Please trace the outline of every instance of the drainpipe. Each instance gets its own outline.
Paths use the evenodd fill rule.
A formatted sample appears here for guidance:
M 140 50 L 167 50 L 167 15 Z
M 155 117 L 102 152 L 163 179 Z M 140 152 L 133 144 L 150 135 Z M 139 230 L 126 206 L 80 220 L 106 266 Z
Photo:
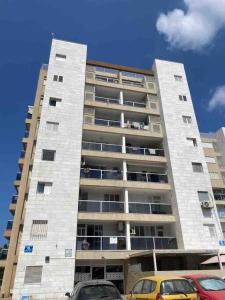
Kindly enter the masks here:
M 154 267 L 154 271 L 157 272 L 157 263 L 156 254 L 154 250 L 153 251 L 153 259 Z M 155 275 L 155 274 L 154 273 L 154 275 Z

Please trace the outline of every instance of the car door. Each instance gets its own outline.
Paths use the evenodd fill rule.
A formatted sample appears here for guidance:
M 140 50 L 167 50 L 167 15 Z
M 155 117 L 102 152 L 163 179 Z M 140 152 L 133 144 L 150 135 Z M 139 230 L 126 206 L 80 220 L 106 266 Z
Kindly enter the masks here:
M 128 295 L 128 299 L 131 300 L 137 300 L 142 299 L 139 297 L 141 297 L 143 282 L 143 280 L 141 280 L 137 282 L 133 288 L 130 294 Z
M 156 288 L 156 282 L 151 280 L 146 280 L 148 279 L 144 280 L 142 288 L 142 292 L 141 295 L 140 300 L 155 300 L 156 298 L 156 294 L 154 292 Z

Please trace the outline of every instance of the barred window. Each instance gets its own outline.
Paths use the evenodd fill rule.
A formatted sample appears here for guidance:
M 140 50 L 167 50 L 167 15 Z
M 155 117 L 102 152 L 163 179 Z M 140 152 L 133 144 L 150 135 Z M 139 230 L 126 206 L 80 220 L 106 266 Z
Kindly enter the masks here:
M 194 163 L 193 161 L 192 165 L 193 171 L 196 172 L 203 172 L 203 167 L 201 163 Z
M 42 160 L 49 161 L 54 161 L 55 159 L 55 155 L 56 151 L 54 150 L 49 150 L 43 149 L 42 152 Z
M 46 220 L 33 220 L 32 223 L 31 232 L 30 237 L 31 235 L 31 239 L 37 240 L 41 240 L 46 238 L 47 237 L 48 225 L 48 221 Z

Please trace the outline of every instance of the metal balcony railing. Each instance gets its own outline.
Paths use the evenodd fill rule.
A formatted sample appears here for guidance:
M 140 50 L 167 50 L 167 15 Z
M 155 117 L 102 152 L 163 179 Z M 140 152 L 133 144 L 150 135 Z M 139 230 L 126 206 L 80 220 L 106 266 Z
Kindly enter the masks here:
M 129 213 L 148 214 L 163 214 L 168 215 L 172 214 L 172 208 L 170 204 L 162 203 L 147 203 L 133 202 L 129 202 Z
M 16 176 L 16 180 L 21 180 L 21 172 L 18 172 Z
M 97 96 L 95 96 L 95 101 L 104 103 L 115 104 L 120 104 L 120 100 L 118 99 L 113 98 L 109 98 Z
M 95 80 L 96 80 L 104 82 L 112 83 L 117 84 L 119 83 L 119 80 L 115 78 L 103 76 L 97 75 L 95 75 Z
M 119 170 L 107 170 L 95 169 L 85 168 L 81 168 L 80 175 L 81 178 L 85 178 L 100 179 L 107 179 L 118 180 L 122 180 L 123 178 L 123 172 Z
M 217 200 L 225 201 L 225 194 L 214 194 L 214 195 L 215 200 L 219 201 Z
M 7 223 L 6 229 L 9 230 L 11 230 L 13 226 L 13 220 L 9 220 Z
M 122 147 L 121 145 L 111 144 L 98 143 L 94 142 L 89 142 L 83 141 L 82 144 L 82 149 L 89 150 L 98 151 L 117 152 L 121 153 L 122 151 Z
M 128 171 L 127 174 L 127 180 L 132 181 L 152 182 L 155 183 L 168 183 L 168 179 L 166 174 L 151 173 L 137 172 L 132 172 Z
M 142 236 L 131 236 L 131 250 L 150 250 L 155 249 L 159 250 L 164 249 L 177 249 L 177 242 L 175 237 L 154 237 L 148 236 L 150 237 Z
M 11 201 L 12 204 L 16 204 L 18 199 L 18 195 L 13 195 Z
M 97 118 L 95 118 L 95 124 L 98 125 L 106 126 L 111 127 L 119 127 L 121 126 L 121 122 L 116 120 L 109 120 Z
M 124 211 L 124 202 L 114 201 L 107 201 L 89 200 L 79 200 L 78 204 L 78 208 L 79 212 L 110 212 L 123 213 Z
M 127 146 L 126 149 L 126 153 L 141 155 L 149 155 L 160 156 L 164 156 L 164 150 L 162 149 L 143 148 Z
M 137 102 L 130 100 L 124 100 L 123 103 L 124 105 L 129 106 L 142 108 L 146 108 L 146 103 L 144 102 L 145 103 L 141 102 Z
M 102 72 L 114 74 L 118 74 L 120 72 L 118 70 L 114 69 L 107 68 L 101 67 L 97 67 L 94 69 L 98 72 Z
M 122 79 L 122 83 L 123 85 L 127 85 L 131 86 L 144 88 L 145 84 L 144 86 L 144 83 L 136 81 L 133 81 Z
M 81 237 L 77 237 L 77 250 L 101 250 L 99 251 L 106 250 L 126 250 L 126 237 L 124 236 L 83 236 Z

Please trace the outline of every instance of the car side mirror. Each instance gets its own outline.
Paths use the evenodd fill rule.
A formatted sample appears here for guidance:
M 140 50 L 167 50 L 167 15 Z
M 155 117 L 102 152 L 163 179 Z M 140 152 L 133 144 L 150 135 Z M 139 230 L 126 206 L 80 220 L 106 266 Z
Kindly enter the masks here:
M 68 292 L 66 292 L 65 295 L 66 297 L 70 297 L 72 295 Z

